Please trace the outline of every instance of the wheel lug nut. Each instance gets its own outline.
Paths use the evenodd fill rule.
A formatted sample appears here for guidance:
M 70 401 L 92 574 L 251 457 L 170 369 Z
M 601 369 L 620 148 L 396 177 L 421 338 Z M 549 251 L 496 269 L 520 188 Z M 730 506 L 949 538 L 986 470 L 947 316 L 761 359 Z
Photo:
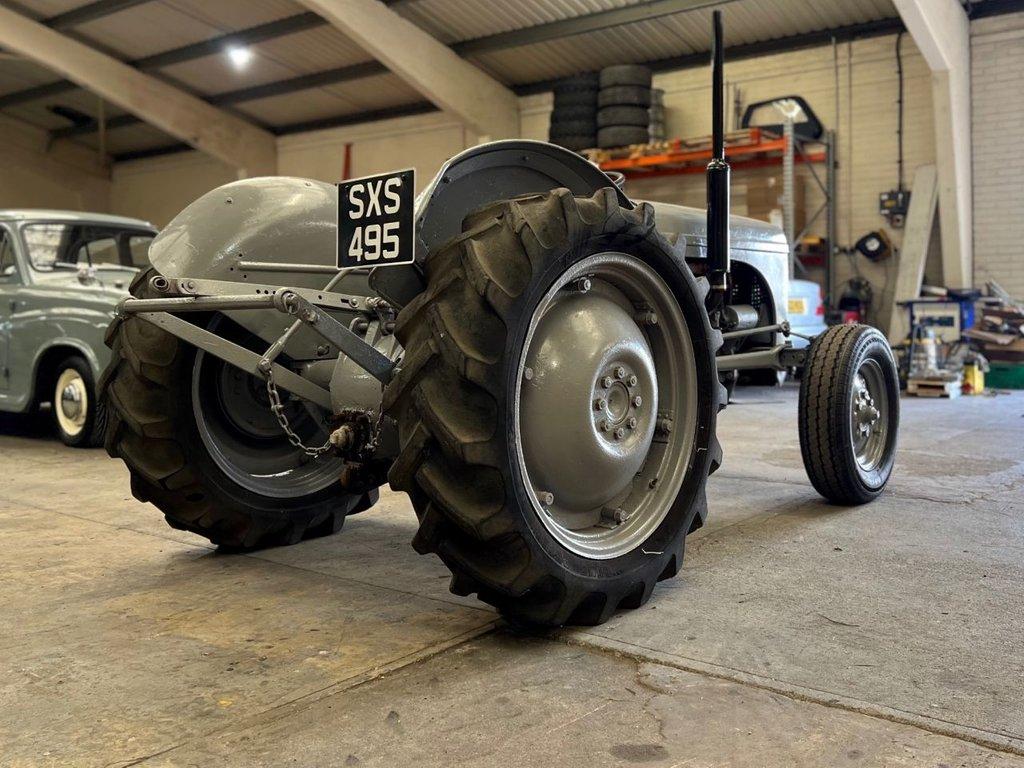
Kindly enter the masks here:
M 617 379 L 621 379 L 625 377 L 626 372 L 623 366 L 617 366 L 614 372 Z
M 632 404 L 638 408 L 642 405 L 642 398 L 639 394 L 633 397 Z
M 638 324 L 652 326 L 657 325 L 658 321 L 658 315 L 654 312 L 641 312 L 636 315 L 635 320 Z
M 529 381 L 533 379 L 534 373 L 533 369 L 530 367 L 525 367 L 523 375 L 525 380 Z
M 594 401 L 594 409 L 598 411 L 604 410 L 607 404 L 605 399 L 599 398 Z
M 538 499 L 543 505 L 547 506 L 551 506 L 554 502 L 554 498 L 553 494 L 549 492 L 542 491 L 537 494 Z
M 607 420 L 602 420 L 599 425 L 601 431 L 606 432 L 610 431 L 610 426 Z
M 631 417 L 628 421 L 627 423 L 629 428 L 631 429 L 635 429 L 637 425 L 637 420 L 635 417 Z
M 627 381 L 629 386 L 632 387 L 637 385 L 638 379 L 636 375 L 630 375 Z
M 621 439 L 625 436 L 626 430 L 622 427 L 620 427 L 615 430 L 615 436 L 617 439 Z
M 592 286 L 591 280 L 585 277 L 579 279 L 576 283 L 576 288 L 578 292 L 584 293 L 588 292 Z
M 601 384 L 603 388 L 610 388 L 613 382 L 612 378 L 610 376 L 606 376 L 602 379 Z
M 656 427 L 659 434 L 663 435 L 667 435 L 671 433 L 673 426 L 672 420 L 668 418 L 662 418 L 658 420 Z

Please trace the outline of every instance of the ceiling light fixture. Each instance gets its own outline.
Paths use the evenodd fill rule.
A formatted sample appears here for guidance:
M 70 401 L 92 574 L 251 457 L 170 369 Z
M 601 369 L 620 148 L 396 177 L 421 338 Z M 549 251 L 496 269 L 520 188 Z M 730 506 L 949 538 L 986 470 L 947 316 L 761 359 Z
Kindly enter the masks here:
M 252 52 L 249 48 L 241 46 L 231 46 L 226 51 L 227 55 L 234 66 L 238 69 L 243 69 L 248 66 L 253 56 Z

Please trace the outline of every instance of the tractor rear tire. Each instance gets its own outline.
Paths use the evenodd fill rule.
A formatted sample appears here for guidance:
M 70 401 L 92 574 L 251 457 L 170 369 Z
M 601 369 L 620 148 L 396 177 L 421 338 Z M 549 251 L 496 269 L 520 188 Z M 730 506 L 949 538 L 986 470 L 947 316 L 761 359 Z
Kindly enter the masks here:
M 847 324 L 831 327 L 812 341 L 801 381 L 798 416 L 800 444 L 804 465 L 814 488 L 824 497 L 835 504 L 856 505 L 870 502 L 883 492 L 893 470 L 899 424 L 899 382 L 896 364 L 886 339 L 877 329 L 864 325 Z
M 152 503 L 163 512 L 170 527 L 199 534 L 215 544 L 232 549 L 251 549 L 290 544 L 339 531 L 346 515 L 368 509 L 377 499 L 377 490 L 364 494 L 346 493 L 337 481 L 303 494 L 273 496 L 246 488 L 224 470 L 201 435 L 193 406 L 196 349 L 166 331 L 136 316 L 115 319 L 107 333 L 107 343 L 112 349 L 111 361 L 99 384 L 107 404 L 106 452 L 123 460 L 130 470 L 132 494 L 140 501 Z M 155 295 L 148 283 L 156 271 L 151 269 L 138 274 L 131 287 L 132 296 L 148 299 Z M 277 438 L 272 434 L 252 446 L 255 452 Z
M 682 565 L 685 535 L 702 524 L 706 513 L 706 480 L 722 461 L 714 425 L 725 396 L 716 376 L 715 355 L 722 338 L 710 325 L 704 303 L 707 281 L 698 281 L 654 226 L 653 210 L 646 205 L 626 210 L 609 187 L 589 197 L 576 197 L 567 189 L 495 203 L 465 218 L 462 235 L 429 253 L 425 265 L 428 287 L 399 313 L 395 332 L 407 352 L 400 372 L 384 391 L 384 411 L 399 424 L 400 453 L 388 475 L 392 489 L 409 493 L 420 523 L 412 545 L 422 554 L 436 553 L 452 572 L 451 591 L 462 596 L 474 593 L 515 622 L 535 626 L 603 623 L 619 608 L 636 608 L 648 601 L 657 581 L 674 576 Z M 643 419 L 673 413 L 681 426 L 665 428 L 646 455 L 641 471 L 625 470 L 630 493 L 657 495 L 659 516 L 616 551 L 597 556 L 558 537 L 537 505 L 536 481 L 523 463 L 520 404 L 529 405 L 519 391 L 531 345 L 536 314 L 551 301 L 575 301 L 572 291 L 562 294 L 562 280 L 576 280 L 575 272 L 609 256 L 628 268 L 655 275 L 686 339 L 685 383 L 693 410 L 687 414 L 666 386 L 662 399 L 648 404 Z M 588 383 L 579 414 L 588 426 L 584 439 L 612 439 L 608 431 L 590 433 L 592 414 Z M 666 319 L 661 320 L 652 342 L 670 348 Z M 598 524 L 586 534 L 623 523 L 616 515 L 614 523 Z M 584 434 L 561 427 L 570 442 Z M 659 366 L 656 387 L 663 387 L 665 371 Z M 601 469 L 587 464 L 581 472 L 599 474 Z M 595 301 L 603 295 L 595 277 Z

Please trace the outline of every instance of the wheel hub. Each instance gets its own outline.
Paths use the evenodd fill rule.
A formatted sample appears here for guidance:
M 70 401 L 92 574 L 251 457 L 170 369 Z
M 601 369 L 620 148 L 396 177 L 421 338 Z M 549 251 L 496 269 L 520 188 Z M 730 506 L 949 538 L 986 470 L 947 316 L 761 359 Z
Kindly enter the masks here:
M 614 558 L 640 547 L 667 517 L 689 467 L 695 432 L 697 393 L 695 356 L 688 326 L 678 301 L 660 275 L 637 256 L 605 251 L 580 260 L 556 280 L 534 310 L 519 362 L 519 378 L 514 409 L 516 452 L 525 491 L 535 514 L 554 539 L 574 554 L 593 559 Z
M 881 370 L 873 360 L 866 360 L 855 375 L 851 396 L 851 419 L 850 426 L 856 459 L 862 468 L 870 470 L 876 467 L 883 458 L 887 439 L 887 407 Z
M 62 371 L 56 382 L 52 404 L 58 422 L 62 430 L 70 436 L 76 436 L 83 430 L 88 417 L 88 393 L 85 382 L 78 371 L 69 367 Z
M 559 509 L 567 513 L 588 513 L 610 502 L 627 487 L 643 463 L 653 436 L 657 398 L 653 357 L 648 342 L 629 312 L 606 296 L 591 291 L 568 293 L 554 301 L 535 331 L 527 364 L 533 376 L 524 386 L 521 406 L 524 450 L 531 477 L 541 490 L 552 495 Z
M 68 384 L 62 391 L 60 401 L 60 406 L 64 414 L 68 419 L 75 420 L 79 417 L 82 411 L 82 397 L 78 388 L 73 384 Z
M 632 366 L 626 362 L 615 360 L 597 378 L 593 387 L 594 419 L 598 434 L 606 440 L 614 442 L 627 439 L 641 426 L 640 420 L 644 413 L 644 403 L 640 378 L 633 370 Z M 650 403 L 646 409 L 650 412 Z

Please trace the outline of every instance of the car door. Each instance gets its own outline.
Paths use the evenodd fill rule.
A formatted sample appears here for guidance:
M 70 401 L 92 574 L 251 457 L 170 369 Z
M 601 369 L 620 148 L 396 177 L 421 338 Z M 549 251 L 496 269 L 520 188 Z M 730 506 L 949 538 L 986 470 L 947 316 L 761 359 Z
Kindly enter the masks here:
M 0 225 L 0 393 L 6 393 L 10 390 L 11 372 L 11 317 L 17 305 L 18 297 L 17 292 L 21 284 L 21 277 L 16 257 L 12 232 L 5 225 Z M 0 402 L 6 399 L 5 394 L 0 394 Z

